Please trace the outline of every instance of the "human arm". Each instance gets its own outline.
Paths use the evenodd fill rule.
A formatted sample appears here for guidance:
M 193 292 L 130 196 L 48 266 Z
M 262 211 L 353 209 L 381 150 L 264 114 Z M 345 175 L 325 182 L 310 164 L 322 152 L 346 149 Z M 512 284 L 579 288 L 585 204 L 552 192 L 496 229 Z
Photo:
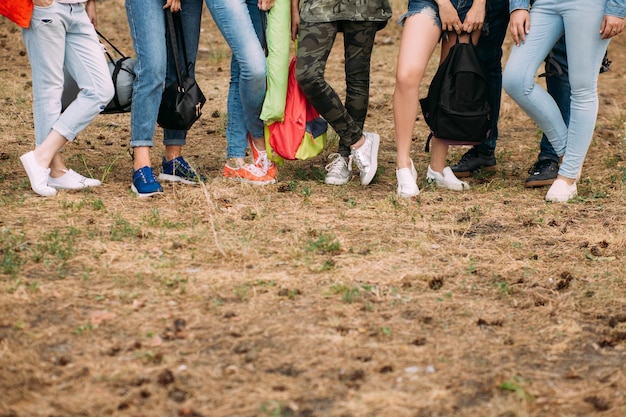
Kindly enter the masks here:
M 509 26 L 512 37 L 515 45 L 519 47 L 521 43 L 525 42 L 525 35 L 529 33 L 530 25 L 530 15 L 527 9 L 518 9 L 513 11 L 510 15 L 510 21 Z
M 470 33 L 476 30 L 479 31 L 482 29 L 485 18 L 486 0 L 474 0 L 472 5 L 466 16 L 464 21 L 462 30 L 465 32 Z
M 299 8 L 300 0 L 291 0 L 291 37 L 292 41 L 297 39 L 298 32 L 300 23 L 300 19 Z
M 274 6 L 275 0 L 258 0 L 258 8 L 262 11 L 267 11 L 271 9 Z
M 438 7 L 439 13 L 439 17 L 441 21 L 442 31 L 446 31 L 455 32 L 458 34 L 460 34 L 462 30 L 462 22 L 461 22 L 457 11 L 450 1 L 451 0 L 436 0 Z
M 51 6 L 54 0 L 33 0 L 33 4 L 38 7 L 46 7 Z

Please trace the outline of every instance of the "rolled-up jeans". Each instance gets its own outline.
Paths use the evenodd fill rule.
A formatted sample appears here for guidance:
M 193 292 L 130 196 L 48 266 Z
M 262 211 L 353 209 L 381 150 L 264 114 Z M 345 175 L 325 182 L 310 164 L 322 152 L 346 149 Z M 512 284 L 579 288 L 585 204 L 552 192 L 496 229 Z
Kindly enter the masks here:
M 231 75 L 227 103 L 228 119 L 226 129 L 227 148 L 226 153 L 227 158 L 241 158 L 245 157 L 248 144 L 248 134 L 256 138 L 264 137 L 264 124 L 260 117 L 266 89 L 266 60 L 260 39 L 262 35 L 261 12 L 257 5 L 259 0 L 206 0 L 210 13 L 232 52 L 230 69 Z
M 602 39 L 599 32 L 604 15 L 605 1 L 572 0 L 565 2 L 557 0 L 537 0 L 530 12 L 531 29 L 526 36 L 526 41 L 518 47 L 514 47 L 507 62 L 503 75 L 503 88 L 536 123 L 546 135 L 558 156 L 564 156 L 558 173 L 568 178 L 577 178 L 592 139 L 598 108 L 597 85 L 598 70 L 609 42 Z M 568 127 L 553 97 L 536 82 L 535 74 L 544 59 L 564 33 L 567 41 L 567 57 L 571 92 L 570 121 Z
M 21 32 L 27 49 L 32 71 L 33 104 L 36 146 L 41 145 L 52 129 L 71 141 L 100 113 L 113 97 L 114 89 L 104 54 L 96 33 L 82 3 L 74 4 L 63 4 L 54 1 L 49 7 L 34 7 L 30 27 Z M 80 91 L 70 105 L 61 114 L 62 104 L 61 99 L 64 86 L 64 64 L 67 71 L 78 84 Z
M 191 77 L 195 77 L 195 64 L 197 56 L 200 32 L 203 0 L 181 0 L 181 7 L 180 14 L 183 25 L 182 26 L 186 52 L 189 65 L 189 73 Z M 187 130 L 174 130 L 164 129 L 164 145 L 185 145 Z M 170 40 L 166 41 L 167 49 L 167 68 L 165 85 L 168 85 L 177 79 L 175 62 L 173 56 L 173 52 Z M 179 56 L 181 61 L 181 65 L 184 66 L 184 57 L 182 47 L 179 47 Z

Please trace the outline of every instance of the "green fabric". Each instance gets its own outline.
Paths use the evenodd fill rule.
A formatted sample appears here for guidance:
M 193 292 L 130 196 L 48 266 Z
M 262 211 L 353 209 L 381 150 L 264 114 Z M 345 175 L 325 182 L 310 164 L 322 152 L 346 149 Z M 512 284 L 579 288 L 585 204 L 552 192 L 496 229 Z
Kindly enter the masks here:
M 296 159 L 300 160 L 304 160 L 312 158 L 316 156 L 321 153 L 324 149 L 327 137 L 327 133 L 325 132 L 318 136 L 314 138 L 310 132 L 305 132 L 305 134 L 301 144 L 296 154 Z
M 267 24 L 267 43 L 268 47 L 267 66 L 267 90 L 260 117 L 263 120 L 268 123 L 283 120 L 286 98 L 291 37 L 290 32 L 291 21 L 290 0 L 276 0 L 273 6 L 268 13 Z

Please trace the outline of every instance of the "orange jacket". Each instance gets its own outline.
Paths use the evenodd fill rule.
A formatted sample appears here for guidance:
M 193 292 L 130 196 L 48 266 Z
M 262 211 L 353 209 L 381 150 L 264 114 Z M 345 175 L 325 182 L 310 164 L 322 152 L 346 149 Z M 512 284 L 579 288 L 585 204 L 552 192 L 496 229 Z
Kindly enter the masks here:
M 5 16 L 19 25 L 24 28 L 29 28 L 31 17 L 33 9 L 33 5 L 32 0 L 2 0 L 0 3 L 0 15 Z

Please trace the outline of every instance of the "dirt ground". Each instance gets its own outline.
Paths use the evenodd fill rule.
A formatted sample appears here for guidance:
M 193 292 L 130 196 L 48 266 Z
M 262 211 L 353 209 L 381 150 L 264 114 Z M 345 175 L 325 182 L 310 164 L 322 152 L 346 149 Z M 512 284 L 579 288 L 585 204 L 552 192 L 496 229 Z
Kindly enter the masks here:
M 579 198 L 568 204 L 544 203 L 545 189 L 525 189 L 523 183 L 538 151 L 539 130 L 504 94 L 495 174 L 470 177 L 471 191 L 463 193 L 435 189 L 424 181 L 429 156 L 422 150 L 427 131 L 421 119 L 416 122 L 413 156 L 420 178 L 421 195 L 412 201 L 396 198 L 392 95 L 400 28 L 392 21 L 378 36 L 373 58 L 370 112 L 365 129 L 382 134 L 378 176 L 366 189 L 355 179 L 341 188 L 323 185 L 325 158 L 336 149 L 336 142 L 313 160 L 287 163 L 279 169 L 279 183 L 261 189 L 222 180 L 229 52 L 206 12 L 197 77 L 208 99 L 202 119 L 191 129 L 184 155 L 208 178 L 205 187 L 166 185 L 164 196 L 140 201 L 130 192 L 129 115 L 101 115 L 63 153 L 70 167 L 103 180 L 103 187 L 83 192 L 62 192 L 48 199 L 35 196 L 17 157 L 33 148 L 30 69 L 18 29 L 0 17 L 0 417 L 142 416 L 297 416 L 301 417 L 412 416 L 626 416 L 625 204 L 625 36 L 618 37 L 609 47 L 611 70 L 600 76 L 600 109 L 595 133 L 579 185 Z M 122 0 L 99 1 L 99 29 L 119 47 L 133 55 Z M 336 45 L 327 74 L 339 91 L 343 91 L 341 44 Z M 158 167 L 163 150 L 159 137 L 151 157 Z M 454 148 L 449 155 L 453 163 L 466 149 Z M 406 6 L 399 0 L 394 2 L 396 18 Z

